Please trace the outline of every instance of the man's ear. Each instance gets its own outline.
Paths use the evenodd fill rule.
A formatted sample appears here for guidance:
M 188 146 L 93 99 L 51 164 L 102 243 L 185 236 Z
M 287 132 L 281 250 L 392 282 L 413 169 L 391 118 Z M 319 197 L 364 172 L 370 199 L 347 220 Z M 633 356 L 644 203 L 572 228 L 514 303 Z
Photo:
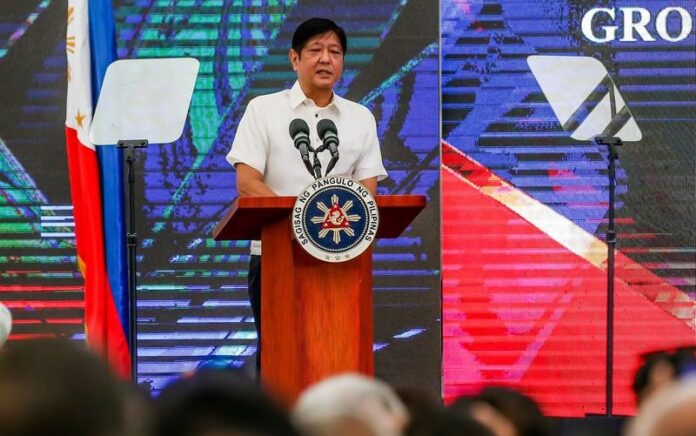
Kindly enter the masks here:
M 297 71 L 297 65 L 299 61 L 299 55 L 293 48 L 289 49 L 288 56 L 294 71 Z

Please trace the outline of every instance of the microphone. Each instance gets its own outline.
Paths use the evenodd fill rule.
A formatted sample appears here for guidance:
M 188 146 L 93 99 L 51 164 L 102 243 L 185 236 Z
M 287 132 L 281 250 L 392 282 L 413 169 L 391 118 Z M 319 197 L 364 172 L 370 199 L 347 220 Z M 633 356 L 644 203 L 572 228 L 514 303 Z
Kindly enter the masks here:
M 303 120 L 299 118 L 295 118 L 289 125 L 289 133 L 294 143 L 294 145 L 299 151 L 304 164 L 309 173 L 314 176 L 309 156 L 309 150 L 311 149 L 308 124 Z
M 317 131 L 323 143 L 323 149 L 328 149 L 331 155 L 331 160 L 327 167 L 326 176 L 332 170 L 339 158 L 338 145 L 339 147 L 339 140 L 337 134 L 337 129 L 335 123 L 328 119 L 322 119 L 317 125 Z

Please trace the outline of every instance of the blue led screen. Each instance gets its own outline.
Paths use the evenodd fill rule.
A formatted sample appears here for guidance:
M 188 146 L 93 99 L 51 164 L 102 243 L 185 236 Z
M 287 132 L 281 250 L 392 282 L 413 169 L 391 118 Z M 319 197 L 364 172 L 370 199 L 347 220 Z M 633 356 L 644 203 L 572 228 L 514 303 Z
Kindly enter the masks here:
M 377 375 L 396 383 L 420 378 L 433 393 L 439 392 L 440 356 L 439 226 L 438 221 L 439 187 L 438 33 L 437 4 L 431 1 L 327 2 L 279 1 L 114 1 L 119 58 L 194 56 L 202 63 L 183 137 L 172 144 L 151 144 L 136 155 L 136 189 L 138 248 L 139 381 L 149 383 L 155 391 L 180 374 L 202 366 L 242 367 L 252 371 L 256 351 L 254 331 L 246 294 L 248 242 L 214 242 L 210 233 L 236 194 L 235 173 L 225 159 L 243 111 L 252 97 L 291 86 L 295 78 L 287 57 L 292 31 L 301 21 L 312 16 L 330 16 L 346 29 L 349 41 L 345 72 L 336 92 L 368 107 L 376 117 L 384 161 L 391 177 L 379 185 L 380 194 L 425 194 L 430 205 L 400 239 L 379 241 L 374 251 L 375 354 Z M 76 265 L 63 131 L 65 88 L 65 0 L 12 1 L 0 27 L 0 68 L 15 86 L 2 89 L 8 105 L 3 109 L 2 130 L 4 194 L 1 257 L 17 266 L 4 274 L 0 301 L 9 302 L 16 320 L 13 340 L 46 333 L 83 337 L 81 279 Z

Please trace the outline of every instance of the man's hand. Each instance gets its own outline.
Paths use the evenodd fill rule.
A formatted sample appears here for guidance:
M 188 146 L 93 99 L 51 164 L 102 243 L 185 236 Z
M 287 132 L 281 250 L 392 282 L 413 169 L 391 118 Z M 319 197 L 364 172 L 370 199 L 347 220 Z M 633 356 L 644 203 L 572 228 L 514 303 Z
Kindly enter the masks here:
M 248 165 L 241 163 L 237 163 L 235 167 L 237 175 L 237 189 L 240 197 L 259 196 L 277 196 L 263 181 L 263 176 L 259 171 Z

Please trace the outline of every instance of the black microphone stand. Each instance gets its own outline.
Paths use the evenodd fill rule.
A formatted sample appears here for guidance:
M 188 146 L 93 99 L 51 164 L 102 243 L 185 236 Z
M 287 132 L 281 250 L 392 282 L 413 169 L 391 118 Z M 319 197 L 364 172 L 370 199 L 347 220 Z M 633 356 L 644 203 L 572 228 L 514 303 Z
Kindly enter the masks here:
M 135 219 L 135 195 L 134 188 L 135 184 L 134 165 L 135 159 L 134 152 L 135 148 L 145 148 L 148 144 L 148 140 L 122 140 L 117 142 L 117 147 L 123 149 L 127 149 L 126 159 L 127 167 L 127 198 L 126 211 L 128 217 L 126 231 L 128 270 L 128 288 L 129 322 L 128 343 L 130 351 L 131 375 L 133 382 L 137 384 L 137 303 L 136 296 L 137 278 L 136 251 L 138 238 L 137 237 Z
M 619 158 L 615 147 L 624 145 L 620 137 L 603 137 L 599 136 L 594 138 L 594 143 L 599 146 L 608 146 L 608 175 L 609 185 L 608 226 L 606 235 L 607 251 L 607 314 L 606 347 L 607 358 L 606 367 L 606 416 L 612 416 L 613 402 L 612 396 L 613 378 L 613 335 L 614 313 L 614 287 L 615 267 L 614 260 L 616 241 L 615 218 L 615 187 L 616 183 L 615 160 Z
M 313 175 L 316 181 L 322 177 L 321 172 L 321 164 L 318 157 L 319 150 L 318 149 L 314 151 L 313 162 L 313 169 L 314 173 Z
M 332 156 L 332 157 L 328 165 L 327 164 L 326 176 L 328 176 L 328 175 L 334 167 L 338 160 L 339 159 L 338 152 L 337 152 L 335 156 Z

